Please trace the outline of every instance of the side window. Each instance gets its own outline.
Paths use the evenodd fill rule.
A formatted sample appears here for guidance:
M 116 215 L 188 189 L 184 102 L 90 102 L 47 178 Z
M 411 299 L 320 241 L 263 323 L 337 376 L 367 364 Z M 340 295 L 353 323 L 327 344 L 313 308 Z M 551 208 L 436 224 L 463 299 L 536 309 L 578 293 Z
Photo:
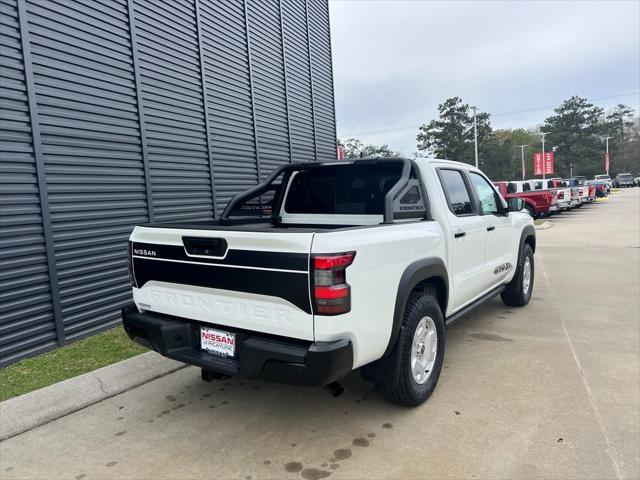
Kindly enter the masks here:
M 474 213 L 470 194 L 464 181 L 461 170 L 441 169 L 439 172 L 442 185 L 446 195 L 450 210 L 456 215 L 468 215 Z
M 471 182 L 476 192 L 481 205 L 482 214 L 498 214 L 500 210 L 498 204 L 499 200 L 496 193 L 487 180 L 477 173 L 470 172 L 470 176 Z

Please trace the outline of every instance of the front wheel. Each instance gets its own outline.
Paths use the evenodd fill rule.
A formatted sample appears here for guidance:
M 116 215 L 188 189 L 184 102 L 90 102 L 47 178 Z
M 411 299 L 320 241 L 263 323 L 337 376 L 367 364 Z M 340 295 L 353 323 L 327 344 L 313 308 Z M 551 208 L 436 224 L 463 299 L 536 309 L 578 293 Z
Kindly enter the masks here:
M 534 278 L 534 256 L 533 251 L 530 245 L 525 243 L 523 247 L 522 253 L 518 263 L 518 267 L 513 279 L 502 293 L 501 298 L 506 305 L 519 307 L 528 304 L 530 300 L 533 288 Z
M 439 305 L 434 295 L 427 293 L 415 293 L 411 296 L 406 308 L 404 319 L 397 345 L 399 358 L 399 371 L 397 377 L 392 382 L 377 386 L 378 391 L 385 397 L 393 403 L 404 406 L 418 406 L 428 399 L 435 389 L 442 368 L 445 346 L 445 327 L 443 315 Z

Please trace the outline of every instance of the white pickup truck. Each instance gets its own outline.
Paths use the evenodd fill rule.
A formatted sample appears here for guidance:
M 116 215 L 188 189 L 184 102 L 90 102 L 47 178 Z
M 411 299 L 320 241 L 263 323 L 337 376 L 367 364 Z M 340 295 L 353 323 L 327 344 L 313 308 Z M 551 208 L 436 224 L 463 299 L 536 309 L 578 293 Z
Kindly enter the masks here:
M 342 390 L 337 381 L 359 367 L 364 378 L 373 382 L 381 393 L 395 403 L 411 406 L 425 402 L 436 386 L 443 362 L 446 326 L 500 293 L 506 305 L 525 306 L 533 290 L 536 238 L 531 217 L 522 211 L 523 201 L 515 197 L 507 204 L 484 173 L 466 164 L 439 160 L 390 158 L 322 163 L 291 164 L 277 169 L 265 182 L 233 199 L 217 221 L 197 224 L 152 224 L 135 226 L 129 242 L 129 269 L 133 290 L 133 302 L 122 309 L 124 328 L 133 340 L 173 359 L 201 367 L 203 380 L 235 376 L 304 385 L 325 385 L 336 395 Z

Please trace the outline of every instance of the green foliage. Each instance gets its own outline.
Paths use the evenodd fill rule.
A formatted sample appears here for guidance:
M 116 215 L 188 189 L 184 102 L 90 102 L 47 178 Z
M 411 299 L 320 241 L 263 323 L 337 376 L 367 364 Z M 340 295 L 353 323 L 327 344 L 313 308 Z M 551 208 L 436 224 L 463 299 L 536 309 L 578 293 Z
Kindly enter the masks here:
M 524 150 L 524 158 L 526 178 L 532 178 L 532 160 L 536 145 L 539 141 L 539 137 L 533 131 L 522 129 L 501 129 L 493 131 L 490 137 L 481 150 L 482 154 L 479 159 L 479 166 L 492 180 L 522 180 L 522 162 L 520 145 L 528 145 Z
M 381 145 L 370 145 L 365 144 L 360 140 L 356 138 L 348 138 L 343 141 L 339 139 L 339 144 L 343 146 L 345 155 L 345 158 L 358 158 L 367 157 L 371 158 L 390 157 L 395 157 L 400 156 L 398 152 L 392 150 L 387 144 Z
M 20 361 L 0 370 L 0 401 L 26 393 L 131 357 L 148 350 L 130 340 L 121 326 L 41 355 Z
M 555 176 L 570 176 L 570 165 L 573 165 L 573 175 L 585 175 L 589 177 L 604 172 L 604 161 L 605 145 L 602 141 L 602 136 L 613 136 L 609 141 L 611 161 L 610 172 L 612 176 L 620 172 L 640 173 L 640 124 L 631 107 L 621 104 L 606 115 L 603 109 L 578 96 L 573 96 L 564 102 L 545 120 L 541 130 L 549 133 L 546 138 L 545 147 L 547 151 L 555 147 Z M 489 113 L 477 113 L 478 124 L 479 166 L 493 180 L 522 179 L 521 145 L 528 145 L 524 150 L 525 178 L 532 178 L 533 152 L 541 150 L 541 136 L 532 129 L 512 129 L 492 130 Z M 472 109 L 459 97 L 451 97 L 438 106 L 438 118 L 420 126 L 417 138 L 417 156 L 430 156 L 475 164 Z
M 454 160 L 475 164 L 473 120 L 473 112 L 469 105 L 463 102 L 460 97 L 451 97 L 438 106 L 439 118 L 421 126 L 417 137 L 418 145 L 418 150 L 438 158 Z M 486 146 L 491 135 L 490 114 L 481 112 L 477 116 L 477 124 L 479 151 L 479 159 L 482 155 L 484 146 Z
M 619 104 L 610 112 L 606 116 L 604 123 L 601 127 L 603 135 L 614 137 L 609 140 L 609 147 L 611 163 L 610 171 L 613 176 L 617 173 L 630 172 L 635 176 L 640 174 L 640 125 L 636 120 L 634 123 L 634 112 L 632 108 L 623 104 Z
M 574 95 L 554 110 L 555 114 L 546 119 L 542 128 L 545 132 L 549 132 L 547 139 L 547 150 L 556 147 L 555 158 L 555 170 L 562 175 L 569 175 L 571 163 L 573 165 L 573 173 L 590 177 L 604 171 L 604 150 L 600 136 L 603 132 L 601 123 L 604 113 L 603 109 L 592 104 L 585 99 Z

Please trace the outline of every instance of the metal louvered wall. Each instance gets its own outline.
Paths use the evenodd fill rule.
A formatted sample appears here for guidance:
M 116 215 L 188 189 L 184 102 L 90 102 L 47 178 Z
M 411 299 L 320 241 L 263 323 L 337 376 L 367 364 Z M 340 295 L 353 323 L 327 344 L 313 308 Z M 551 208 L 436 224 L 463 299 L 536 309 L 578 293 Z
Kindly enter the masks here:
M 131 297 L 126 268 L 126 241 L 134 224 L 150 221 L 197 222 L 213 220 L 233 195 L 251 186 L 284 162 L 336 159 L 336 143 L 328 8 L 327 0 L 92 0 L 0 0 L 0 367 L 119 324 L 119 309 Z

